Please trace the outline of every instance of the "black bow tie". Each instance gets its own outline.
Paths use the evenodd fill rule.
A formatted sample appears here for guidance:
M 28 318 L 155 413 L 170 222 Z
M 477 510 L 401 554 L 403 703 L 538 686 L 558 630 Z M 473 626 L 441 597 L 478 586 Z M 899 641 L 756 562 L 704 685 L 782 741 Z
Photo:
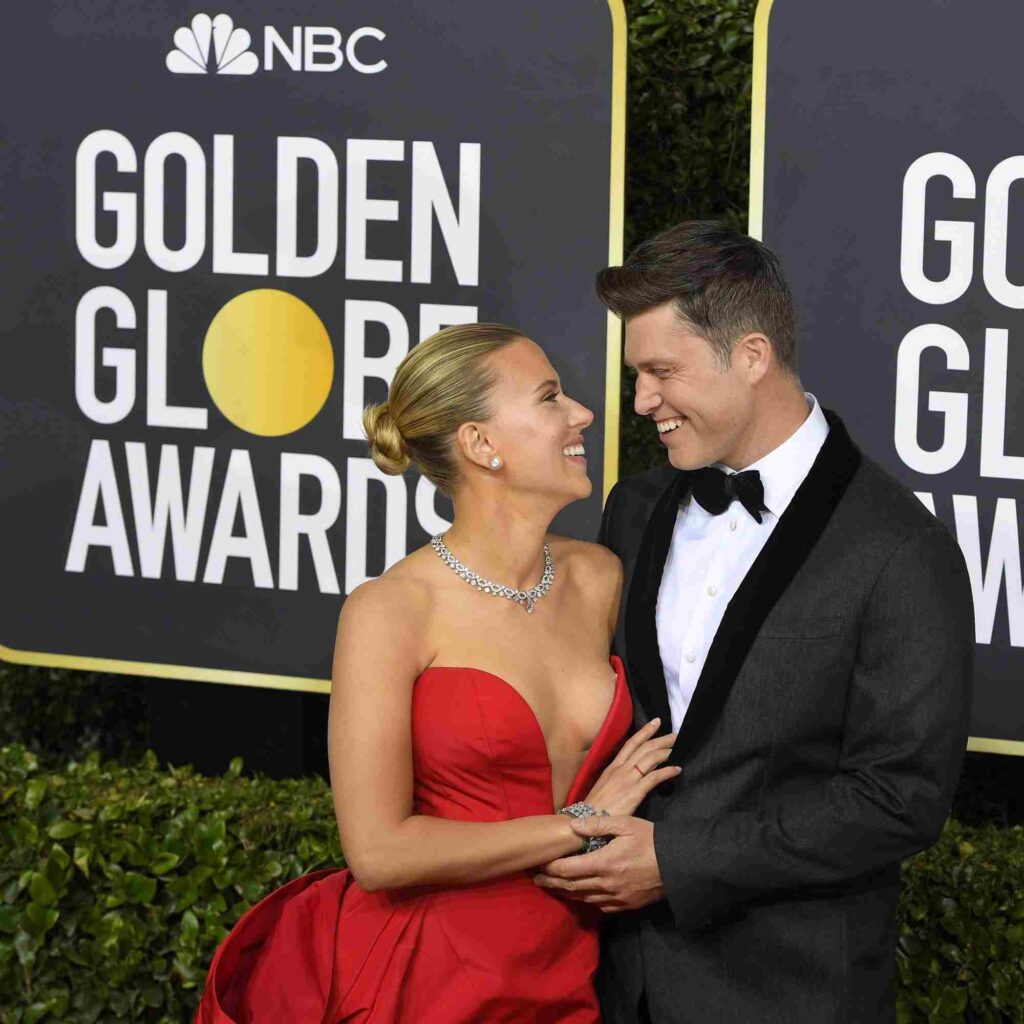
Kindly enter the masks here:
M 764 504 L 764 489 L 758 470 L 749 470 L 733 474 L 728 474 L 712 467 L 706 467 L 689 474 L 693 498 L 711 515 L 719 515 L 727 509 L 733 500 L 738 500 L 758 523 L 762 522 L 761 511 L 769 511 Z

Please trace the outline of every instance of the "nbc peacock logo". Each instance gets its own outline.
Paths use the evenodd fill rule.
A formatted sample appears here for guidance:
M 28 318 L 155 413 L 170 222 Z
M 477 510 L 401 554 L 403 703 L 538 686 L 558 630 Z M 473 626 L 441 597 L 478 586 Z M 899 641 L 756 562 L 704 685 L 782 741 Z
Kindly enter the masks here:
M 249 31 L 235 26 L 231 17 L 223 13 L 211 17 L 203 12 L 194 16 L 190 24 L 177 29 L 173 35 L 174 48 L 166 55 L 166 66 L 172 72 L 178 74 L 208 74 L 212 70 L 214 74 L 253 75 L 260 68 L 259 59 L 249 48 L 252 40 Z

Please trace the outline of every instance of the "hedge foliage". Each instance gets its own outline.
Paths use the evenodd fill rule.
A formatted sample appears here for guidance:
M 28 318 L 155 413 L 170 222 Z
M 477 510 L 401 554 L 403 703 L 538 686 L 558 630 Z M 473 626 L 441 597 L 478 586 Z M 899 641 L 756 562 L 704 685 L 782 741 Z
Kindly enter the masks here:
M 243 777 L 238 759 L 223 777 L 204 778 L 187 767 L 160 769 L 151 751 L 135 768 L 101 760 L 95 753 L 61 771 L 44 771 L 33 753 L 18 745 L 0 748 L 0 843 L 5 852 L 0 867 L 0 1024 L 73 1023 L 136 1021 L 183 1024 L 192 1018 L 213 950 L 241 914 L 255 901 L 290 878 L 342 861 L 329 790 L 320 778 L 281 781 Z
M 152 753 L 136 768 L 92 756 L 59 772 L 45 771 L 23 746 L 0 747 L 0 841 L 8 852 L 0 871 L 0 1024 L 144 1022 L 183 1024 L 192 1018 L 212 951 L 241 914 L 254 902 L 288 880 L 320 867 L 342 863 L 329 790 L 321 779 L 281 781 L 243 777 L 239 761 L 222 777 L 201 777 L 188 768 L 159 769 Z M 971 827 L 950 822 L 939 844 L 905 864 L 905 890 L 900 906 L 898 959 L 900 1022 L 1024 1021 L 1024 828 Z
M 139 761 L 149 744 L 146 687 L 116 675 L 41 667 L 0 664 L 0 746 L 19 743 L 34 751 L 44 765 L 56 767 L 95 751 L 105 758 L 116 757 L 127 762 Z
M 899 1022 L 950 1022 L 977 1021 L 986 1024 L 1024 1021 L 1024 827 L 1000 828 L 990 824 L 975 829 L 950 820 L 937 845 L 904 864 L 897 958 L 899 977 Z
M 757 0 L 629 0 L 626 177 L 626 249 L 663 228 L 686 219 L 721 219 L 745 231 L 747 211 L 753 20 Z M 636 473 L 665 457 L 649 424 L 632 414 L 635 374 L 623 366 L 620 402 L 620 474 Z

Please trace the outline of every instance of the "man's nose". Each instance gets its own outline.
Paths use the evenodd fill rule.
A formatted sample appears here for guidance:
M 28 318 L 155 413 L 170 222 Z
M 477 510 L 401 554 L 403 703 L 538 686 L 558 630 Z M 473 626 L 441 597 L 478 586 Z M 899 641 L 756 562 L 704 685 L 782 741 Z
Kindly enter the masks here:
M 648 415 L 656 409 L 661 400 L 655 389 L 645 385 L 638 374 L 635 385 L 634 409 L 637 414 L 643 416 Z

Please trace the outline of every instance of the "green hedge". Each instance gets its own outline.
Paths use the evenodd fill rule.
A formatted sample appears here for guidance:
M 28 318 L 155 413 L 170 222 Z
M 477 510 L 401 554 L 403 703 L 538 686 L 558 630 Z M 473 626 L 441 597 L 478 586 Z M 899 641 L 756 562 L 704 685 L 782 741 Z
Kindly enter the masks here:
M 118 675 L 0 663 L 0 746 L 19 743 L 35 752 L 44 765 L 58 767 L 95 751 L 105 758 L 115 757 L 130 763 L 139 761 L 149 745 L 146 682 Z
M 152 752 L 136 768 L 103 762 L 96 753 L 58 772 L 42 770 L 36 757 L 22 746 L 0 747 L 0 844 L 5 852 L 0 868 L 0 1023 L 146 1021 L 183 1024 L 192 1018 L 212 951 L 245 909 L 270 890 L 303 873 L 342 861 L 329 790 L 320 778 L 282 781 L 243 777 L 237 759 L 224 777 L 204 778 L 188 767 L 159 770 Z
M 752 28 L 756 0 L 627 0 L 628 32 L 627 132 L 625 206 L 626 248 L 676 222 L 698 218 L 721 219 L 745 231 L 748 205 L 750 105 L 752 70 Z M 624 367 L 621 391 L 620 474 L 634 473 L 664 460 L 664 454 L 650 425 L 632 414 L 634 374 Z
M 151 753 L 138 767 L 127 767 L 92 756 L 61 771 L 46 771 L 23 746 L 0 747 L 0 835 L 6 853 L 0 878 L 0 1023 L 141 1021 L 185 1024 L 194 1012 L 210 955 L 230 927 L 252 903 L 291 878 L 326 865 L 342 864 L 329 789 L 321 779 L 281 781 L 244 777 L 237 761 L 223 777 L 201 777 L 188 768 L 158 769 Z M 1024 828 L 969 827 L 951 821 L 938 845 L 905 865 L 905 892 L 900 908 L 898 959 L 901 1021 L 1024 1021 Z
M 904 865 L 897 957 L 900 988 L 900 1021 L 959 1022 L 967 1020 L 995 1024 L 1003 1021 L 1024 1022 L 1024 827 L 1000 828 L 993 825 L 971 828 L 950 820 L 938 844 Z

